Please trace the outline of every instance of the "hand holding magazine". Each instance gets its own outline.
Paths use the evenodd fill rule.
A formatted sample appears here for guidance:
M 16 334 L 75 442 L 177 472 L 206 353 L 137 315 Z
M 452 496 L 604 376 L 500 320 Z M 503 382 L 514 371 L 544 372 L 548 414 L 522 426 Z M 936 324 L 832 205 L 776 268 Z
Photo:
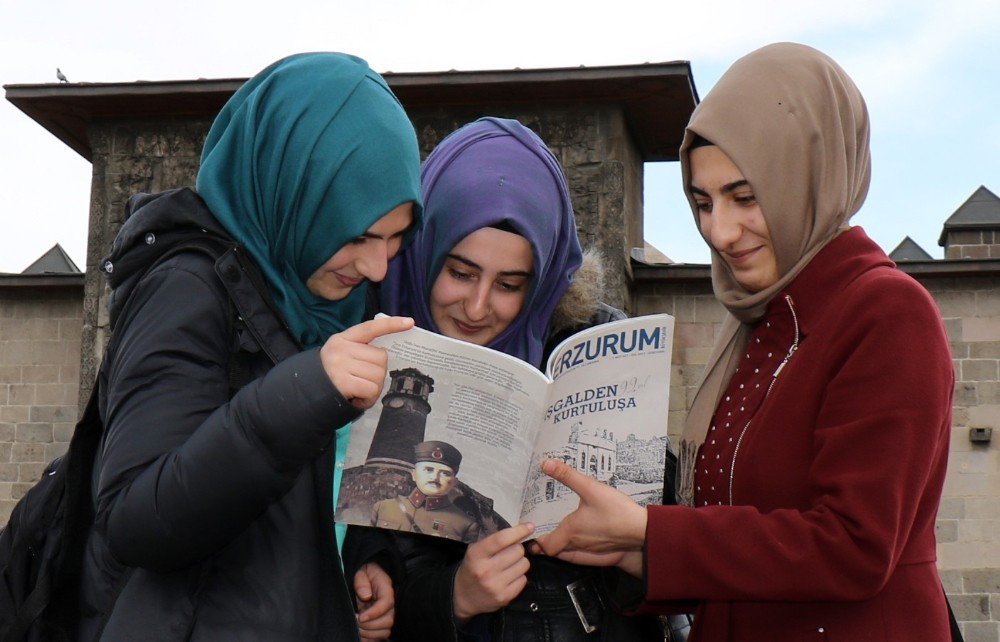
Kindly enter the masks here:
M 554 350 L 543 373 L 515 357 L 416 328 L 376 339 L 372 344 L 385 348 L 389 356 L 388 378 L 379 402 L 353 424 L 335 515 L 338 522 L 428 534 L 470 543 L 517 522 L 533 522 L 536 536 L 552 530 L 579 504 L 576 495 L 539 471 L 540 462 L 548 458 L 561 459 L 577 469 L 632 496 L 639 504 L 660 503 L 662 495 L 673 328 L 673 317 L 663 314 L 628 319 L 589 328 L 566 339 Z

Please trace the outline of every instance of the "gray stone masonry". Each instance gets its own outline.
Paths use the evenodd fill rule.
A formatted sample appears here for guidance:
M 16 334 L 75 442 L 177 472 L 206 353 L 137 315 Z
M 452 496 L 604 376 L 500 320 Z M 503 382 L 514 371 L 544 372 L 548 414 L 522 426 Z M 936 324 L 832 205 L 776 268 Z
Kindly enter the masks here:
M 945 250 L 945 259 L 973 259 L 1000 258 L 1000 231 L 992 230 L 963 230 L 949 232 L 947 236 L 947 244 Z
M 82 315 L 81 289 L 77 288 L 19 288 L 0 288 L 0 524 L 6 523 L 13 506 L 40 476 L 47 462 L 64 453 L 77 418 Z

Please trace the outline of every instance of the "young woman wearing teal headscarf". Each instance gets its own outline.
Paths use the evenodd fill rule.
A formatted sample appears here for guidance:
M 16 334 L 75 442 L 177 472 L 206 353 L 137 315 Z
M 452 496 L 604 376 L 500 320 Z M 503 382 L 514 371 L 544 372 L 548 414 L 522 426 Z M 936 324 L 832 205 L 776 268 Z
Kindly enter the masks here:
M 386 638 L 392 621 L 391 586 L 382 570 L 370 564 L 354 575 L 353 590 L 363 613 L 356 617 L 333 535 L 334 436 L 376 400 L 385 376 L 385 352 L 367 344 L 375 336 L 411 327 L 411 319 L 391 318 L 364 322 L 366 282 L 383 279 L 387 263 L 419 221 L 419 157 L 414 131 L 395 96 L 363 60 L 341 54 L 296 55 L 273 64 L 245 84 L 222 109 L 206 139 L 196 188 L 136 197 L 110 256 L 103 263 L 113 289 L 110 311 L 114 335 L 99 377 L 105 436 L 95 469 L 94 494 L 98 515 L 85 558 L 81 638 L 124 639 L 356 640 Z M 234 248 L 217 261 L 182 248 L 204 235 L 223 239 Z M 248 371 L 250 382 L 232 395 L 233 363 Z

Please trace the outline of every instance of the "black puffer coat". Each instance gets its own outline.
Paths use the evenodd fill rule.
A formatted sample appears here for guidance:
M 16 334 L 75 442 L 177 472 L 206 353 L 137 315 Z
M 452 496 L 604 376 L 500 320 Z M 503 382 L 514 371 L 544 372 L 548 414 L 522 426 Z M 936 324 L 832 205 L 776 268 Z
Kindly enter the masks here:
M 247 256 L 235 247 L 214 264 L 209 257 L 186 250 L 146 270 L 168 250 L 202 234 L 225 236 L 199 197 L 190 189 L 137 198 L 110 257 L 112 340 L 99 376 L 101 414 L 107 431 L 95 465 L 93 492 L 98 522 L 88 541 L 81 594 L 84 618 L 79 639 L 93 639 L 108 616 L 101 640 L 269 640 L 358 640 L 351 598 L 335 546 L 332 513 L 333 436 L 336 430 L 359 414 L 330 383 L 316 349 L 301 351 L 253 283 L 263 290 L 261 276 Z M 232 396 L 230 380 L 237 357 L 251 382 Z

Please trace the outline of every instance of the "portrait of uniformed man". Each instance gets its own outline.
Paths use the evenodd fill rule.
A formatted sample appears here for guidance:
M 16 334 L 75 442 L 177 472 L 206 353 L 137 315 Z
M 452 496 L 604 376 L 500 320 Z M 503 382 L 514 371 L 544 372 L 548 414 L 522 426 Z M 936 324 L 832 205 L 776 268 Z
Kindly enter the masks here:
M 371 524 L 380 527 L 444 537 L 468 543 L 477 541 L 482 533 L 482 527 L 474 516 L 460 507 L 463 496 L 457 485 L 457 475 L 462 458 L 461 454 L 454 446 L 442 441 L 424 441 L 414 447 L 415 461 L 412 473 L 415 489 L 407 496 L 400 496 L 380 501 L 373 506 Z

